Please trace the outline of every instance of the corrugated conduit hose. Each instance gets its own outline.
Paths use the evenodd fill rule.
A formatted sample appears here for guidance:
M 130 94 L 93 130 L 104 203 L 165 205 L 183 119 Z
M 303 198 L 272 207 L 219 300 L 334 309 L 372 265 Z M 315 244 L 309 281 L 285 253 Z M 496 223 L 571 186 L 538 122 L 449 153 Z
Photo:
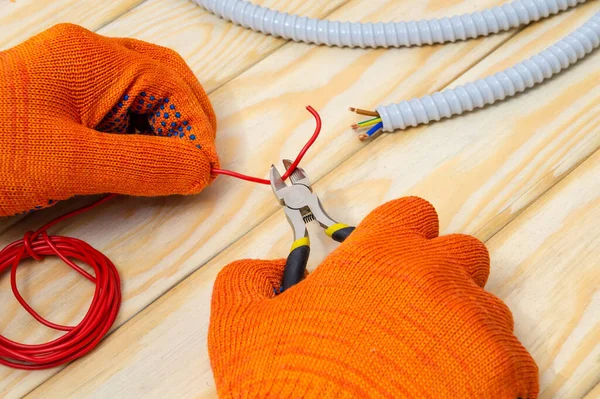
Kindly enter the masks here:
M 449 18 L 404 22 L 372 23 L 357 23 L 322 20 L 283 13 L 240 0 L 192 0 L 219 17 L 255 31 L 294 41 L 330 46 L 371 48 L 388 47 L 405 47 L 444 43 L 475 38 L 515 28 L 553 15 L 582 3 L 587 0 L 519 0 L 486 10 Z M 523 62 L 496 74 L 465 85 L 395 104 L 378 106 L 376 110 L 382 118 L 383 130 L 389 132 L 435 121 L 501 101 L 538 84 L 574 64 L 600 46 L 600 11 L 581 27 L 549 48 Z

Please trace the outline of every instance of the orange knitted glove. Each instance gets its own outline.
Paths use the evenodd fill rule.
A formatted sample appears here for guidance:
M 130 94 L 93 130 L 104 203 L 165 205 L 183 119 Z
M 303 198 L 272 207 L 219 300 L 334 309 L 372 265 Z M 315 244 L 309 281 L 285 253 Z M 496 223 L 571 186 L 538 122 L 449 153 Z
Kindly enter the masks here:
M 77 195 L 111 193 L 148 196 L 198 193 L 211 181 L 211 166 L 217 167 L 217 157 L 214 145 L 216 119 L 208 98 L 192 72 L 179 55 L 168 49 L 132 39 L 118 39 L 102 37 L 75 25 L 61 23 L 16 47 L 0 53 L 0 217 L 47 206 L 57 201 Z
M 434 208 L 424 200 L 412 197 L 389 202 L 372 212 L 343 243 L 304 281 L 278 296 L 274 294 L 281 282 L 285 260 L 270 261 L 244 260 L 229 265 L 219 274 L 214 287 L 208 342 L 211 362 L 220 397 L 326 398 L 330 397 L 447 398 L 536 398 L 538 391 L 536 364 L 513 334 L 512 314 L 503 302 L 483 290 L 489 271 L 489 255 L 484 245 L 473 237 L 461 235 L 438 237 L 438 220 Z

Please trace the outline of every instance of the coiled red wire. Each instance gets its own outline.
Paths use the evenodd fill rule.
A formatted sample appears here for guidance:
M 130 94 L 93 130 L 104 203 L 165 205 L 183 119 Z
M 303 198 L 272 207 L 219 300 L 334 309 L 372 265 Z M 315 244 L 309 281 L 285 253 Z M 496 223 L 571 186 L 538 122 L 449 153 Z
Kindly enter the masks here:
M 112 194 L 93 203 L 57 218 L 33 232 L 27 232 L 22 239 L 16 241 L 4 248 L 0 253 L 0 273 L 10 268 L 10 281 L 12 292 L 17 300 L 29 314 L 42 324 L 52 329 L 65 332 L 63 336 L 43 344 L 21 344 L 0 335 L 0 363 L 13 368 L 27 370 L 38 370 L 51 368 L 67 363 L 84 355 L 94 349 L 111 327 L 117 316 L 121 302 L 121 286 L 119 274 L 113 263 L 106 256 L 83 241 L 76 238 L 48 235 L 47 230 L 65 220 L 86 212 L 113 199 L 116 195 Z M 16 276 L 18 267 L 23 260 L 30 259 L 41 261 L 48 256 L 56 256 L 73 269 L 96 285 L 92 302 L 86 314 L 77 326 L 63 326 L 47 320 L 41 316 L 27 303 L 18 290 Z M 306 108 L 316 119 L 316 130 L 282 178 L 284 181 L 291 175 L 320 133 L 322 124 L 319 114 L 310 106 Z M 213 173 L 226 175 L 261 184 L 270 184 L 269 180 L 262 179 L 227 170 L 213 169 Z M 93 276 L 76 264 L 73 260 L 87 264 L 95 271 Z
M 37 370 L 55 367 L 85 355 L 96 346 L 111 327 L 118 313 L 121 302 L 120 277 L 114 265 L 108 258 L 85 242 L 75 238 L 60 236 L 49 236 L 47 230 L 57 223 L 85 212 L 112 199 L 116 195 L 109 195 L 92 204 L 62 216 L 47 224 L 34 232 L 27 232 L 22 239 L 14 242 L 0 252 L 0 272 L 10 268 L 10 280 L 11 288 L 17 300 L 29 314 L 42 324 L 50 328 L 67 333 L 48 343 L 33 345 L 18 343 L 0 335 L 0 364 L 19 369 Z M 17 285 L 16 274 L 19 265 L 22 261 L 30 258 L 41 262 L 47 256 L 57 256 L 69 266 L 96 285 L 92 302 L 86 314 L 77 326 L 64 326 L 53 323 L 40 316 L 24 299 L 19 292 Z M 90 266 L 94 271 L 95 277 L 83 269 L 72 260 L 77 260 Z

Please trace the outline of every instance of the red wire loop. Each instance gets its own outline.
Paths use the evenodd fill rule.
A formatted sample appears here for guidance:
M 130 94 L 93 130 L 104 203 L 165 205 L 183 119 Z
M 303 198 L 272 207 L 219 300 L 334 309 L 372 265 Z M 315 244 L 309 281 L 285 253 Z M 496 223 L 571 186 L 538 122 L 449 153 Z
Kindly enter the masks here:
M 37 370 L 55 367 L 81 357 L 93 349 L 110 329 L 116 319 L 121 303 L 120 276 L 114 265 L 108 258 L 88 244 L 76 238 L 48 235 L 46 229 L 61 221 L 79 214 L 100 205 L 115 197 L 111 195 L 89 205 L 56 219 L 35 232 L 28 231 L 21 240 L 15 241 L 0 252 L 0 272 L 10 268 L 10 281 L 12 292 L 17 300 L 29 314 L 42 324 L 52 329 L 66 332 L 62 336 L 44 344 L 21 344 L 0 335 L 0 364 L 19 369 Z M 86 314 L 77 326 L 63 326 L 47 320 L 41 316 L 27 303 L 18 290 L 16 272 L 22 261 L 30 258 L 39 261 L 48 256 L 57 256 L 69 266 L 95 284 L 96 288 L 91 304 Z M 89 265 L 94 270 L 94 276 L 76 264 L 73 260 Z
M 284 174 L 281 179 L 285 181 L 294 172 L 306 153 L 314 143 L 320 134 L 322 127 L 322 121 L 318 112 L 312 106 L 307 106 L 306 108 L 314 117 L 316 121 L 316 127 L 312 136 L 302 149 L 288 170 Z M 225 175 L 252 182 L 267 185 L 271 185 L 269 180 L 246 175 L 233 171 L 213 168 L 212 171 L 215 174 Z
M 10 268 L 10 282 L 12 291 L 16 299 L 30 315 L 43 325 L 52 329 L 66 332 L 62 336 L 44 344 L 21 344 L 0 335 L 0 364 L 19 369 L 30 370 L 37 370 L 55 367 L 76 359 L 92 351 L 112 326 L 117 316 L 121 302 L 120 277 L 114 265 L 108 258 L 85 242 L 75 238 L 60 236 L 48 236 L 47 230 L 64 220 L 78 215 L 109 201 L 117 195 L 112 194 L 89 205 L 59 217 L 34 232 L 28 231 L 21 240 L 15 241 L 0 252 L 0 273 Z M 30 259 L 41 261 L 48 256 L 55 256 L 97 286 L 90 306 L 86 314 L 79 324 L 75 326 L 60 325 L 47 320 L 40 315 L 27 303 L 18 290 L 16 275 L 18 267 L 23 260 Z M 322 123 L 319 114 L 309 105 L 307 109 L 316 119 L 316 129 L 312 136 L 282 177 L 285 181 L 295 170 L 308 150 L 314 143 L 321 131 Z M 249 181 L 269 185 L 270 181 L 227 170 L 213 169 L 213 173 L 227 175 Z M 86 264 L 94 270 L 94 276 L 76 264 L 73 259 Z
M 43 259 L 43 257 L 39 255 L 33 250 L 32 245 L 31 238 L 33 234 L 33 231 L 29 231 L 27 232 L 26 232 L 23 239 L 22 239 L 25 251 L 29 256 L 30 257 L 38 261 L 44 260 Z

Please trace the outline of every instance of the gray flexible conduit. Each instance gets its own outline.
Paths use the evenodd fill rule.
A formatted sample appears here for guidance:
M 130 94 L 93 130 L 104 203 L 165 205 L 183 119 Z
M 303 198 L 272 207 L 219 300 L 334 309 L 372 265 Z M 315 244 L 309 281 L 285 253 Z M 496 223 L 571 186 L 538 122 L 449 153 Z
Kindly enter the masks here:
M 226 20 L 258 32 L 300 42 L 331 46 L 371 48 L 388 47 L 406 47 L 466 40 L 504 31 L 531 23 L 584 3 L 587 0 L 519 0 L 486 10 L 448 18 L 403 22 L 369 23 L 332 21 L 298 16 L 280 12 L 256 5 L 244 0 L 192 0 L 210 12 Z M 449 89 L 419 98 L 376 108 L 383 121 L 383 130 L 388 132 L 435 121 L 501 101 L 538 84 L 574 64 L 600 46 L 600 11 L 580 28 L 544 51 L 519 64 L 488 77 L 453 89 Z

